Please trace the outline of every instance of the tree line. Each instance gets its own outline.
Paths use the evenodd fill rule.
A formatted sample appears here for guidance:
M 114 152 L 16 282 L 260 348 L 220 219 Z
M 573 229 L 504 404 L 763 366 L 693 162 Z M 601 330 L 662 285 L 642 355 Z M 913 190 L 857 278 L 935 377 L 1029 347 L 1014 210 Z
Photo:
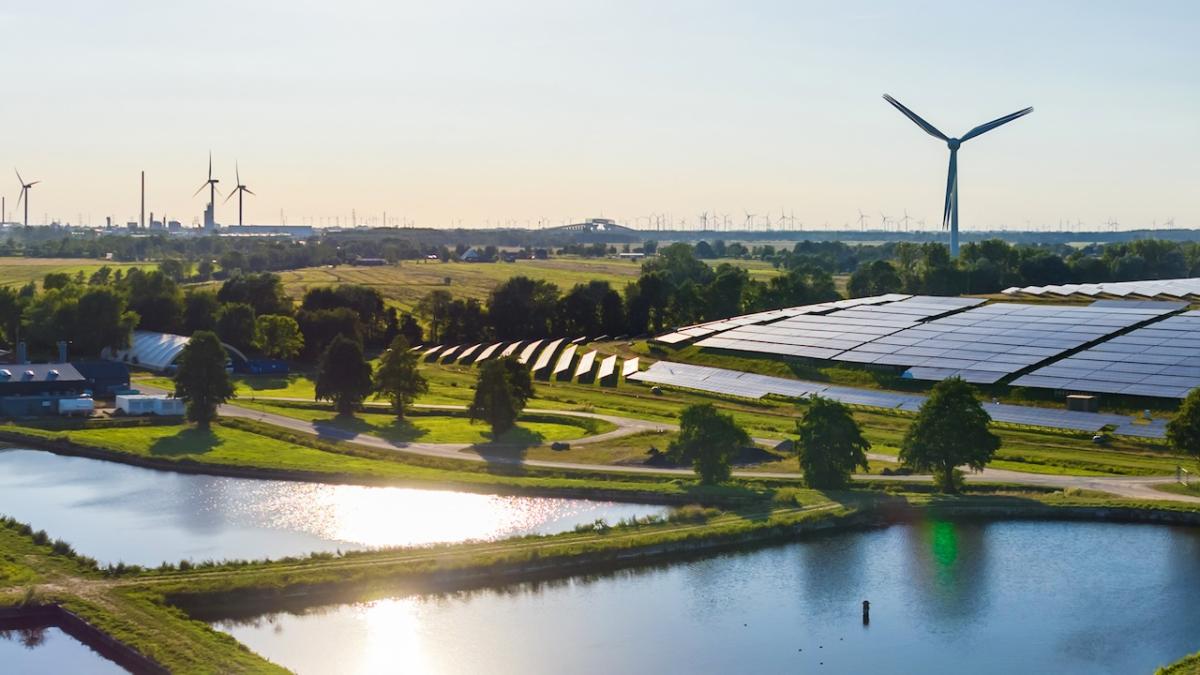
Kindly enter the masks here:
M 95 358 L 106 348 L 117 350 L 128 346 L 133 329 L 188 335 L 210 330 L 225 343 L 247 354 L 315 363 L 335 337 L 344 336 L 363 348 L 382 349 L 402 334 L 413 346 L 423 342 L 422 329 L 414 317 L 387 306 L 378 290 L 356 285 L 308 289 L 297 308 L 285 291 L 278 276 L 271 273 L 238 274 L 213 287 L 201 286 L 185 288 L 167 269 L 114 269 L 104 266 L 90 275 L 54 273 L 44 276 L 40 289 L 32 282 L 20 288 L 0 288 L 0 345 L 26 341 L 31 357 L 52 358 L 58 341 L 67 341 L 74 356 Z

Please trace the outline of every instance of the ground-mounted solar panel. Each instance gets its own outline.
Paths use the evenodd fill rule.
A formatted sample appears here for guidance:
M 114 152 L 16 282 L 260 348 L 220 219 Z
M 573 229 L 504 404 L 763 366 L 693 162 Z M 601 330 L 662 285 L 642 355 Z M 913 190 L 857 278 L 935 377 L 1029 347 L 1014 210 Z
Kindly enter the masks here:
M 1117 332 L 1160 317 L 1177 308 L 1166 302 L 1147 307 L 1140 302 L 1131 307 L 1108 305 L 1100 307 L 1035 305 L 1014 303 L 996 303 L 969 309 L 925 322 L 855 347 L 833 358 L 842 361 L 906 367 L 905 377 L 926 380 L 938 380 L 956 376 L 978 384 L 992 383 L 1063 353 L 1089 344 Z M 879 344 L 899 346 L 883 355 Z M 1063 377 L 1072 377 L 1070 373 L 1058 373 Z
M 475 344 L 464 349 L 459 353 L 455 361 L 460 364 L 467 364 L 471 362 L 473 357 L 479 350 L 485 346 L 484 344 Z
M 1133 297 L 1163 299 L 1195 299 L 1200 297 L 1200 278 L 1182 278 L 1178 279 L 1096 283 L 1088 284 L 1067 284 L 1040 286 L 1014 287 L 1005 289 L 1004 293 L 1011 296 L 1050 297 L 1100 297 L 1129 298 Z
M 531 372 L 536 375 L 542 374 L 548 370 L 559 348 L 565 340 L 560 338 L 547 343 L 538 354 L 531 368 Z
M 475 359 L 473 363 L 479 363 L 488 360 L 498 353 L 503 347 L 505 343 L 501 342 L 497 342 L 486 347 L 481 351 Z
M 422 358 L 427 361 L 433 361 L 441 351 L 446 347 L 442 345 L 438 345 L 432 347 L 428 349 L 422 354 Z
M 1105 393 L 1166 398 L 1182 398 L 1192 389 L 1200 386 L 1200 311 L 1193 311 L 1169 317 L 1100 343 L 1013 380 L 1013 385 L 1096 393 Z
M 576 344 L 568 344 L 563 350 L 556 363 L 551 374 L 557 379 L 569 379 L 572 373 L 571 368 L 574 362 L 577 348 Z
M 504 358 L 512 356 L 519 350 L 524 343 L 523 341 L 517 341 L 510 344 L 502 350 L 499 356 L 500 358 Z
M 628 378 L 631 375 L 639 371 L 639 358 L 635 357 L 624 360 L 622 364 L 622 377 Z
M 580 379 L 587 379 L 591 375 L 598 352 L 593 350 L 582 355 L 575 369 L 574 377 Z
M 616 384 L 616 377 L 617 355 L 611 355 L 601 360 L 596 373 L 596 380 L 603 386 L 611 386 Z
M 534 358 L 537 351 L 543 343 L 543 340 L 535 340 L 528 343 L 520 352 L 517 358 L 520 364 L 527 364 Z
M 451 346 L 437 354 L 436 360 L 440 361 L 443 363 L 447 363 L 457 355 L 462 347 L 460 346 Z

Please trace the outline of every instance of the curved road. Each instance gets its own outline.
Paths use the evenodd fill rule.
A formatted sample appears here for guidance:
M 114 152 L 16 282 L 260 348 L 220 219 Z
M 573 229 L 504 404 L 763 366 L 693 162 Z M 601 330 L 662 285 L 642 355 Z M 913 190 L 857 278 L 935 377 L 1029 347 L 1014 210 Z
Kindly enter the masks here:
M 378 449 L 451 459 L 556 469 L 569 469 L 615 473 L 693 476 L 692 470 L 639 466 L 562 462 L 499 456 L 485 456 L 472 452 L 464 452 L 474 446 L 464 443 L 393 442 L 382 438 L 267 412 L 226 404 L 219 409 L 221 415 L 256 420 L 293 431 Z M 1074 488 L 1099 491 L 1133 499 L 1178 501 L 1200 503 L 1200 498 L 1158 491 L 1154 486 L 1176 482 L 1169 476 L 1101 477 L 1027 473 L 1008 470 L 986 468 L 966 475 L 968 481 L 1019 484 L 1059 489 Z M 571 441 L 575 445 L 601 442 L 648 431 L 673 431 L 679 428 L 675 425 L 594 413 L 530 408 L 526 412 L 602 420 L 618 427 L 611 431 Z M 757 472 L 735 471 L 735 476 L 746 477 L 797 479 L 802 475 L 797 472 Z M 862 476 L 854 476 L 859 480 L 929 481 L 929 476 Z M 466 406 L 448 405 L 415 405 L 424 409 L 465 410 Z M 872 453 L 867 456 L 874 460 L 895 461 L 895 457 Z M 772 445 L 778 441 L 755 438 L 756 442 Z

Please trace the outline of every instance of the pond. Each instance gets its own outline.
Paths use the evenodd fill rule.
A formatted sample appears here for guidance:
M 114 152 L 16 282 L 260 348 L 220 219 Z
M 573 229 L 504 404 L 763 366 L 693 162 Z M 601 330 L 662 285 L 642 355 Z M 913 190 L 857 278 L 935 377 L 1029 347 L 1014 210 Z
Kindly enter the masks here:
M 502 496 L 440 490 L 354 486 L 220 477 L 159 471 L 91 459 L 60 456 L 38 450 L 0 450 L 0 512 L 71 543 L 78 551 L 102 562 L 156 565 L 164 561 L 278 558 L 315 552 L 504 538 L 521 535 L 557 533 L 602 518 L 613 524 L 624 518 L 667 513 L 668 507 L 572 499 Z
M 0 670 L 7 673 L 19 673 L 23 675 L 57 675 L 63 673 L 85 673 L 99 675 L 128 673 L 125 669 L 92 650 L 56 626 L 35 621 L 19 619 L 0 619 Z
M 1053 673 L 1058 674 L 1147 673 L 1200 648 L 1200 530 L 1144 525 L 1047 522 L 931 522 L 825 535 L 794 544 L 599 576 L 430 596 L 410 596 L 219 621 L 214 624 L 265 657 L 301 673 L 667 673 Z M 861 621 L 861 600 L 871 601 L 871 624 Z

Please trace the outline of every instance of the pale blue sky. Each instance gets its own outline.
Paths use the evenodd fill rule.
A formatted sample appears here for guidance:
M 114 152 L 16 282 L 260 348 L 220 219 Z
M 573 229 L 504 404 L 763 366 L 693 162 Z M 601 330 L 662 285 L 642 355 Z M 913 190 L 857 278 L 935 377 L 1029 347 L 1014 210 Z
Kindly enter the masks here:
M 381 214 L 435 226 L 608 216 L 626 219 L 663 212 L 695 221 L 700 213 L 791 212 L 808 227 L 851 222 L 861 207 L 878 223 L 880 211 L 939 221 L 948 152 L 880 99 L 888 91 L 950 135 L 1031 104 L 1036 113 L 965 144 L 959 158 L 963 228 L 1117 219 L 1125 228 L 1174 217 L 1178 226 L 1200 226 L 1196 185 L 1200 176 L 1200 10 L 1195 3 L 747 2 L 325 2 L 272 0 L 253 2 L 12 2 L 0 9 L 6 59 L 3 157 L 29 178 L 46 181 L 35 188 L 31 220 L 136 216 L 138 170 L 148 171 L 148 209 L 191 223 L 205 202 L 191 193 L 203 182 L 210 147 L 223 187 L 232 183 L 235 158 L 256 196 L 246 200 L 248 222 L 278 222 L 281 207 L 291 223 Z M 236 222 L 236 200 L 217 207 L 220 222 Z M 14 218 L 17 180 L 0 179 Z

